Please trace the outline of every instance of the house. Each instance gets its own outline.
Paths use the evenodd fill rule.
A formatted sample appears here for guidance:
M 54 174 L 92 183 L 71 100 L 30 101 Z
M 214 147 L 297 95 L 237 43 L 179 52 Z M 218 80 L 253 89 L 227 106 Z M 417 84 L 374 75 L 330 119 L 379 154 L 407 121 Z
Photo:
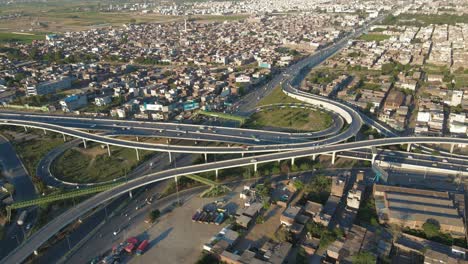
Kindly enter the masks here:
M 319 215 L 322 210 L 323 207 L 322 204 L 316 203 L 311 201 L 307 201 L 306 205 L 304 207 L 304 211 L 313 218 Z
M 296 218 L 300 213 L 302 209 L 301 207 L 295 206 L 291 206 L 286 208 L 280 217 L 280 221 L 282 225 L 289 226 L 293 225 L 294 222 Z

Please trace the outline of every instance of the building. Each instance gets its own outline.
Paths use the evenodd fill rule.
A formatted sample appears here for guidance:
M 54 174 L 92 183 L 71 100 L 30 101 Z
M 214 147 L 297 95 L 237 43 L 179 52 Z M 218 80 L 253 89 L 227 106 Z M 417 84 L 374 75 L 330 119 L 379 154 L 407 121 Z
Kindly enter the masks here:
M 466 263 L 465 259 L 466 257 L 466 249 L 455 246 L 449 246 L 425 239 L 407 234 L 403 233 L 402 232 L 394 242 L 394 248 L 396 249 L 397 255 L 392 257 L 397 261 L 401 259 L 406 260 L 417 260 L 418 264 L 423 262 L 429 264 L 436 263 L 440 264 L 445 263 Z M 400 261 L 395 263 L 400 263 Z
M 96 106 L 104 106 L 109 104 L 113 101 L 112 100 L 111 96 L 104 96 L 102 97 L 96 97 L 94 102 Z
M 465 227 L 463 218 L 458 211 L 465 211 L 457 207 L 464 206 L 464 201 L 455 203 L 453 196 L 446 192 L 442 192 L 409 188 L 382 185 L 374 184 L 373 191 L 375 200 L 375 204 L 380 223 L 389 224 L 394 224 L 413 229 L 422 229 L 422 226 L 428 221 L 436 221 L 440 226 L 441 231 L 449 233 L 456 237 L 465 237 Z
M 67 112 L 75 111 L 76 110 L 87 105 L 87 99 L 86 95 L 71 95 L 60 101 L 60 104 L 62 108 L 62 111 Z
M 295 206 L 291 206 L 287 208 L 286 208 L 280 217 L 280 221 L 282 225 L 288 226 L 292 226 L 294 223 L 296 218 L 300 213 L 302 209 L 303 208 Z
M 304 207 L 305 213 L 309 215 L 313 218 L 319 215 L 322 210 L 323 207 L 322 204 L 316 203 L 311 201 L 307 201 L 306 205 Z
M 388 94 L 384 104 L 384 110 L 395 110 L 399 108 L 403 103 L 405 98 L 403 93 L 399 91 L 394 89 Z
M 52 80 L 44 82 L 38 84 L 28 85 L 26 88 L 26 92 L 27 96 L 44 95 L 53 93 L 60 90 L 67 89 L 71 88 L 72 80 L 70 77 L 63 77 L 57 80 Z
M 341 197 L 343 194 L 346 183 L 347 178 L 343 176 L 339 176 L 341 177 L 333 177 L 332 180 L 331 195 L 339 197 Z

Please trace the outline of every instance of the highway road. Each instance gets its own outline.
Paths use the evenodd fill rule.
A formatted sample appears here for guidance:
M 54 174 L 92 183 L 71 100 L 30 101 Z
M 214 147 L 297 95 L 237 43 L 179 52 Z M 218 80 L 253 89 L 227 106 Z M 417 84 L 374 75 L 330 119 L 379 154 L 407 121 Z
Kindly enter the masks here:
M 191 153 L 211 153 L 215 154 L 228 153 L 256 153 L 287 150 L 311 147 L 320 144 L 330 144 L 343 141 L 357 134 L 361 126 L 360 118 L 354 115 L 355 120 L 349 127 L 342 132 L 338 134 L 322 140 L 297 143 L 258 145 L 248 147 L 242 146 L 220 147 L 181 146 L 166 144 L 155 144 L 123 140 L 90 133 L 73 128 L 66 127 L 43 122 L 32 121 L 30 117 L 26 117 L 21 115 L 16 115 L 0 113 L 0 121 L 4 125 L 23 126 L 46 130 L 70 136 L 104 144 L 130 148 L 166 152 Z M 310 98 L 310 100 L 329 104 L 338 107 L 343 106 L 325 98 Z M 183 137 L 182 132 L 178 139 L 189 139 L 193 140 L 198 138 L 198 133 L 195 134 L 187 132 Z M 225 136 L 219 137 L 215 134 L 213 141 L 220 141 L 225 142 L 230 140 Z M 351 109 L 345 105 L 341 111 L 348 114 L 348 120 L 354 112 L 348 113 L 347 111 Z M 132 129 L 126 129 L 125 134 L 132 134 Z M 208 129 L 206 133 L 211 133 Z M 255 142 L 260 141 L 258 138 Z M 158 133 L 157 131 L 152 133 Z
M 269 162 L 294 158 L 307 157 L 314 155 L 366 148 L 389 145 L 412 143 L 414 144 L 433 143 L 445 144 L 449 142 L 453 144 L 468 144 L 468 138 L 426 137 L 399 137 L 397 138 L 388 138 L 346 143 L 336 145 L 322 146 L 311 148 L 256 156 L 254 157 L 235 159 L 190 166 L 176 168 L 155 173 L 140 177 L 118 186 L 112 189 L 98 194 L 77 205 L 51 221 L 46 225 L 31 236 L 29 240 L 18 247 L 12 253 L 1 261 L 8 263 L 20 263 L 44 243 L 53 235 L 66 226 L 94 208 L 112 199 L 130 191 L 148 184 L 184 175 L 237 167 L 249 165 L 254 165 Z
M 14 148 L 10 142 L 4 137 L 0 135 L 0 174 L 6 178 L 15 188 L 15 192 L 13 196 L 13 200 L 16 201 L 30 200 L 36 198 L 36 191 L 30 177 L 22 163 L 18 157 Z M 22 242 L 25 234 L 27 233 L 26 226 L 30 223 L 34 223 L 37 216 L 37 210 L 34 208 L 25 209 L 28 213 L 27 223 L 21 227 L 16 224 L 16 217 L 11 224 L 5 226 L 5 233 L 4 237 L 0 242 L 0 257 L 4 257 L 15 248 L 18 244 Z M 16 215 L 17 217 L 23 210 L 19 210 Z
M 58 125 L 66 127 L 83 129 L 88 130 L 102 130 L 106 131 L 113 130 L 125 130 L 131 128 L 132 133 L 144 135 L 152 135 L 164 138 L 176 138 L 197 139 L 207 141 L 220 141 L 220 138 L 227 142 L 232 138 L 233 142 L 246 143 L 255 142 L 252 137 L 260 138 L 266 142 L 275 142 L 279 137 L 283 141 L 288 140 L 291 142 L 301 142 L 307 139 L 323 137 L 328 136 L 332 132 L 338 132 L 342 127 L 335 127 L 333 131 L 327 129 L 324 131 L 293 133 L 240 128 L 188 124 L 180 123 L 145 121 L 117 120 L 101 118 L 93 118 L 72 116 L 36 114 L 25 114 L 24 112 L 2 111 L 1 113 L 2 117 L 21 117 L 21 120 L 27 120 Z

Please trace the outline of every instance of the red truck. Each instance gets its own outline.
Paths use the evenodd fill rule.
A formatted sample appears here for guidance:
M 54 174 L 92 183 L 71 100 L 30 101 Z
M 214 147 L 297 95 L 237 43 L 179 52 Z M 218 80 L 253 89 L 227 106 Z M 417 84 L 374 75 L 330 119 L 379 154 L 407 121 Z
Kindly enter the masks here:
M 132 237 L 127 240 L 127 244 L 124 249 L 125 249 L 126 252 L 131 253 L 132 253 L 135 248 L 135 246 L 138 242 L 138 239 L 134 237 Z
M 136 251 L 137 256 L 138 255 L 142 255 L 148 246 L 149 244 L 148 240 L 144 240 L 138 247 Z

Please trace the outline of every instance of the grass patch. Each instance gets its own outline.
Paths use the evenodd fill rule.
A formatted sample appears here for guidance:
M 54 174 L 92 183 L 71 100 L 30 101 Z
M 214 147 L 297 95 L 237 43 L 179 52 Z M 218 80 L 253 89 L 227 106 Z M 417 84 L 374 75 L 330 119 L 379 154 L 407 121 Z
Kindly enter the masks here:
M 261 99 L 257 104 L 257 106 L 261 106 L 273 104 L 278 104 L 285 103 L 283 104 L 292 103 L 301 103 L 303 102 L 293 98 L 292 98 L 286 95 L 282 90 L 280 86 L 278 86 L 267 96 Z
M 318 131 L 323 130 L 330 126 L 332 122 L 332 118 L 328 113 L 315 110 L 296 108 L 277 108 L 269 110 L 254 113 L 247 122 L 245 126 L 252 128 L 270 128 L 272 127 L 284 130 L 307 131 Z
M 17 42 L 26 43 L 30 43 L 34 40 L 45 40 L 45 36 L 43 35 L 25 34 L 21 34 L 4 32 L 0 32 L 0 43 L 13 43 Z
M 92 144 L 86 149 L 73 148 L 66 151 L 53 163 L 52 168 L 53 174 L 62 180 L 70 182 L 82 183 L 99 182 L 107 181 L 122 177 L 129 172 L 139 164 L 150 156 L 151 152 L 139 150 L 140 157 L 140 161 L 137 160 L 136 154 L 134 149 L 115 147 L 111 146 L 111 156 L 109 157 L 106 149 L 101 149 L 100 145 Z
M 373 41 L 377 41 L 377 42 L 389 39 L 392 36 L 381 34 L 365 34 L 359 37 L 360 40 L 363 40 L 368 42 Z

